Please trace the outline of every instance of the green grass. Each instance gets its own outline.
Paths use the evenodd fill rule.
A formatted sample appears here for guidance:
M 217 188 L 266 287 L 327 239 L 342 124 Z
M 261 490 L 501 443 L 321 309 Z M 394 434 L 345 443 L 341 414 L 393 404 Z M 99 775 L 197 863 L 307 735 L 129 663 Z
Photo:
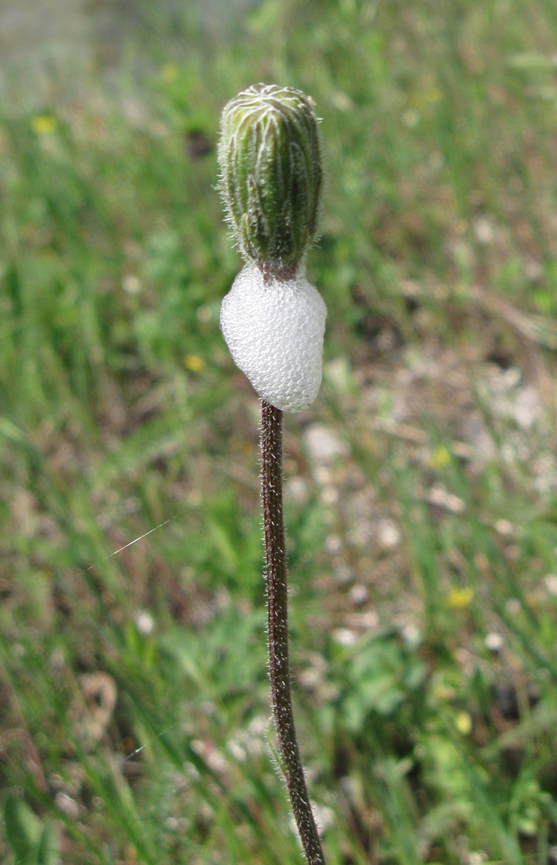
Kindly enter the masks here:
M 218 328 L 219 305 L 240 265 L 226 232 L 217 195 L 215 145 L 221 106 L 240 89 L 259 80 L 297 86 L 314 96 L 322 122 L 329 176 L 320 243 L 307 265 L 329 308 L 324 386 L 312 410 L 286 419 L 286 460 L 295 710 L 313 797 L 323 814 L 328 865 L 504 863 L 508 865 L 550 865 L 557 860 L 556 660 L 557 486 L 555 419 L 556 278 L 555 172 L 557 12 L 551 0 L 503 2 L 283 2 L 266 1 L 226 41 L 174 26 L 161 14 L 130 51 L 112 88 L 93 78 L 71 102 L 53 97 L 34 115 L 4 104 L 0 116 L 0 790 L 6 818 L 0 833 L 0 859 L 5 863 L 293 865 L 301 860 L 270 746 L 257 451 L 257 402 L 229 357 Z M 317 422 L 345 441 L 347 455 L 320 466 L 309 446 Z M 484 639 L 495 632 L 503 639 L 500 652 L 489 651 Z

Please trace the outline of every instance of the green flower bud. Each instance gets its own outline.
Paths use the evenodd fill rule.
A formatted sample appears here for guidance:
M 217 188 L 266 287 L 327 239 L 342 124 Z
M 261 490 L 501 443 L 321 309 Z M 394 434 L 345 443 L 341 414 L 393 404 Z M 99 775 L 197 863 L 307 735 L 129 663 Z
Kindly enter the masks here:
M 310 100 L 300 90 L 260 84 L 246 89 L 226 105 L 223 111 L 218 156 L 221 173 L 220 187 L 229 221 L 244 259 L 276 274 L 294 272 L 317 237 L 317 223 L 323 179 L 320 130 Z

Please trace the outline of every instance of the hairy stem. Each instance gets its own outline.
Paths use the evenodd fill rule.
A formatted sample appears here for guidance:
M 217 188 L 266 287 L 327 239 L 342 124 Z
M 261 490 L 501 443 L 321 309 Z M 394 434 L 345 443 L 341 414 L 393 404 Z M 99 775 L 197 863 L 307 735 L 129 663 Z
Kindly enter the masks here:
M 287 577 L 282 491 L 282 411 L 262 400 L 261 456 L 262 470 L 261 478 L 264 525 L 268 613 L 268 630 L 269 664 L 274 718 L 278 736 L 282 766 L 293 811 L 307 861 L 311 865 L 326 865 L 308 794 L 296 736 L 291 698 L 288 642 Z

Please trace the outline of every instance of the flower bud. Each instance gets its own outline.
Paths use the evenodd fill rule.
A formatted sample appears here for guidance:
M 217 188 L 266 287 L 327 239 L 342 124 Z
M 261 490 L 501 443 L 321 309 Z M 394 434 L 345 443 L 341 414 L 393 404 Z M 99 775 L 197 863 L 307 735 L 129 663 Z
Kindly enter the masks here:
M 218 156 L 221 173 L 220 187 L 229 220 L 243 257 L 248 264 L 256 263 L 263 269 L 279 275 L 292 275 L 316 238 L 318 215 L 323 178 L 320 131 L 310 100 L 300 90 L 260 84 L 246 89 L 226 105 L 223 111 Z

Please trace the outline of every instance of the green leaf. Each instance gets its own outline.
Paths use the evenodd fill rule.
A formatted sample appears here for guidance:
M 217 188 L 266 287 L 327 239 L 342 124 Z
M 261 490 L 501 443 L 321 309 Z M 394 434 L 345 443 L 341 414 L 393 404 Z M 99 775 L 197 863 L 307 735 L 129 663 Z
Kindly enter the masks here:
M 37 855 L 37 865 L 60 865 L 58 834 L 53 824 L 46 824 L 43 829 L 38 848 Z
M 8 797 L 4 807 L 4 821 L 6 838 L 16 857 L 16 865 L 34 865 L 37 861 L 37 852 L 41 837 L 41 822 L 22 798 Z

